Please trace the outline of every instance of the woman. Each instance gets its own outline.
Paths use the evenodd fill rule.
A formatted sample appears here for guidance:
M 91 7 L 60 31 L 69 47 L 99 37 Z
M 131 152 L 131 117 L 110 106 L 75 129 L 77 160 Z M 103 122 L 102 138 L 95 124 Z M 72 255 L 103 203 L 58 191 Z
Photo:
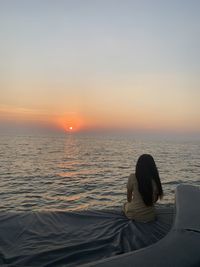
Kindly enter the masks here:
M 154 160 L 152 156 L 148 154 L 144 154 L 139 157 L 136 165 L 136 169 L 135 174 L 131 174 L 128 179 L 127 188 L 127 203 L 125 203 L 123 209 L 126 216 L 130 219 L 137 221 L 143 222 L 147 222 L 151 221 L 155 219 L 155 210 L 154 203 L 159 199 L 157 198 L 162 198 L 163 194 L 162 186 L 160 180 L 159 174 Z

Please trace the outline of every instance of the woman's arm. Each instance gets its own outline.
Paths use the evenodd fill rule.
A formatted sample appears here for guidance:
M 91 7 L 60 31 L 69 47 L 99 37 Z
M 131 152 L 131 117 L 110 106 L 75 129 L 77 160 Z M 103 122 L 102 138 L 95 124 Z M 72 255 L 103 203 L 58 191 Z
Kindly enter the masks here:
M 157 186 L 154 180 L 152 180 L 153 186 L 153 201 L 155 204 L 158 200 L 158 191 Z
M 130 202 L 131 202 L 132 198 L 132 190 L 127 188 L 127 201 Z
M 132 201 L 133 185 L 133 179 L 132 175 L 134 174 L 131 174 L 128 179 L 127 188 L 127 201 L 130 202 Z

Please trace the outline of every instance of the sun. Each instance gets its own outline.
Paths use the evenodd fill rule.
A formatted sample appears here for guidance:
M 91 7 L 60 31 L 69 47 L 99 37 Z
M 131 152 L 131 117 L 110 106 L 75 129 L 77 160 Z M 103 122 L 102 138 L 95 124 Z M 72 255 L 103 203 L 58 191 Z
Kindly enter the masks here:
M 70 125 L 69 130 L 73 130 L 73 127 L 71 126 Z

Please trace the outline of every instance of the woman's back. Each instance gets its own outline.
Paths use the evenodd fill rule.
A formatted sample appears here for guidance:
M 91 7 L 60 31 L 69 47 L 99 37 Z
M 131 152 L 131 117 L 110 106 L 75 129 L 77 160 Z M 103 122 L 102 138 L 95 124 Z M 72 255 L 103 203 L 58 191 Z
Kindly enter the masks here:
M 154 160 L 152 156 L 148 154 L 144 154 L 139 157 L 136 165 L 136 169 L 135 174 L 130 174 L 127 185 L 127 200 L 128 202 L 124 204 L 124 210 L 125 214 L 129 219 L 133 219 L 137 221 L 147 222 L 155 219 L 155 212 L 154 203 L 159 199 L 157 198 L 162 198 L 163 194 L 162 186 L 160 180 L 159 174 Z
M 132 193 L 132 200 L 124 205 L 124 211 L 126 215 L 129 219 L 133 219 L 137 221 L 146 222 L 151 221 L 155 219 L 155 209 L 154 205 L 148 206 L 145 204 L 140 193 L 138 189 L 138 183 L 135 174 L 131 174 L 129 177 L 127 185 L 127 190 L 131 191 Z M 152 181 L 153 193 L 153 198 L 156 202 L 157 198 L 157 188 L 155 183 L 153 179 Z

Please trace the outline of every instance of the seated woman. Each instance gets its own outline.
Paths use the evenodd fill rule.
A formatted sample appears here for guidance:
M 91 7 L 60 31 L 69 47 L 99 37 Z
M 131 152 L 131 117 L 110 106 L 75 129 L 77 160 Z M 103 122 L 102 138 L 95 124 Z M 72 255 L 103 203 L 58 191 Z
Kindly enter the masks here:
M 155 217 L 155 210 L 154 203 L 159 199 L 157 198 L 162 198 L 163 194 L 162 186 L 160 180 L 159 174 L 154 160 L 152 156 L 148 154 L 144 154 L 139 157 L 136 165 L 136 169 L 135 174 L 131 174 L 128 179 L 127 188 L 127 201 L 124 205 L 123 210 L 127 218 L 137 221 L 144 222 L 154 221 Z

